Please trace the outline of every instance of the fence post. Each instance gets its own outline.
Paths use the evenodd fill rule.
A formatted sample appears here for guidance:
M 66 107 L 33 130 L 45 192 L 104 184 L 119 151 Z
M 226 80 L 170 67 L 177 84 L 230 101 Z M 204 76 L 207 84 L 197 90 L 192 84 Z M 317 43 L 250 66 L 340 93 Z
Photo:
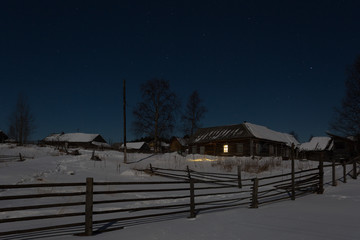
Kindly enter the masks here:
M 291 200 L 295 200 L 295 171 L 294 154 L 294 143 L 292 143 L 291 150 L 291 170 L 292 172 L 291 177 L 292 187 Z
M 189 167 L 187 165 L 187 168 L 188 178 L 191 179 L 191 175 Z
M 194 181 L 193 179 L 189 179 L 190 187 L 190 214 L 189 218 L 194 218 L 196 217 L 195 206 L 195 196 Z
M 252 178 L 253 184 L 252 195 L 252 199 L 251 208 L 258 208 L 258 178 L 254 178 L 253 180 Z
M 355 159 L 353 159 L 353 179 L 357 179 L 357 163 Z
M 85 235 L 89 236 L 92 235 L 93 231 L 93 224 L 92 220 L 93 216 L 93 178 L 87 178 L 86 181 L 86 196 L 85 215 Z
M 335 159 L 333 157 L 332 160 L 332 186 L 337 186 L 336 175 L 335 163 Z
M 241 173 L 241 165 L 238 165 L 237 171 L 238 175 L 238 188 L 242 188 L 242 184 Z
M 343 170 L 343 179 L 344 181 L 342 182 L 346 183 L 347 182 L 346 175 L 347 175 L 346 170 L 346 162 L 343 158 L 342 162 Z
M 322 153 L 319 161 L 319 167 L 318 165 L 319 171 L 319 187 L 317 193 L 319 194 L 323 194 L 324 190 L 324 171 L 323 167 L 324 153 Z

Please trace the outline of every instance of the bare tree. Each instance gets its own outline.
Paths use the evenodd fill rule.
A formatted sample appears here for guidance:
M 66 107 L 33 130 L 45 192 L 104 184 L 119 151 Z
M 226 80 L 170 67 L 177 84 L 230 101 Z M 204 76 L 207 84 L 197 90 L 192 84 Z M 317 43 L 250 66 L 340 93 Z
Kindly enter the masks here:
M 133 127 L 136 133 L 141 136 L 153 136 L 155 143 L 155 151 L 159 152 L 159 141 L 160 137 L 167 137 L 175 127 L 175 115 L 179 105 L 176 94 L 170 90 L 169 81 L 161 79 L 152 79 L 141 85 L 142 101 L 138 103 L 133 112 L 135 119 L 133 123 Z
M 19 143 L 17 144 L 22 145 L 28 141 L 30 136 L 34 132 L 35 128 L 34 123 L 34 119 L 29 106 L 26 100 L 26 98 L 23 94 L 19 94 L 14 112 L 10 115 L 9 122 L 9 137 L 14 139 Z
M 346 89 L 345 96 L 342 100 L 340 108 L 335 108 L 335 115 L 333 120 L 330 124 L 331 129 L 343 135 L 348 136 L 360 136 L 360 55 L 358 55 L 353 65 L 347 69 L 347 78 L 345 84 Z
M 200 122 L 201 120 L 204 116 L 207 111 L 206 107 L 202 104 L 202 100 L 200 99 L 198 91 L 195 90 L 190 96 L 187 103 L 185 107 L 185 109 L 182 115 L 183 128 L 185 135 L 193 135 L 195 132 L 200 126 Z

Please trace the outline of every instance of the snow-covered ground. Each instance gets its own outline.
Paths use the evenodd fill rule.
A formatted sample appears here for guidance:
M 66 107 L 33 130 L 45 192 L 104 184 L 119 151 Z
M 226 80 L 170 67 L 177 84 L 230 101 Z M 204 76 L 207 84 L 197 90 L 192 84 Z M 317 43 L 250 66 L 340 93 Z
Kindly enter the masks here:
M 325 186 L 325 192 L 322 196 L 314 194 L 299 198 L 295 201 L 290 200 L 268 205 L 261 206 L 257 209 L 251 209 L 244 207 L 207 213 L 201 213 L 194 219 L 180 218 L 171 220 L 152 222 L 126 227 L 121 230 L 104 233 L 86 238 L 93 239 L 195 239 L 205 239 L 209 240 L 220 239 L 359 239 L 360 229 L 358 221 L 360 198 L 360 180 L 349 179 L 347 184 L 339 182 L 338 187 Z M 290 168 L 290 162 L 271 158 L 259 159 L 211 157 L 210 156 L 192 155 L 185 157 L 175 154 L 152 155 L 148 154 L 129 154 L 128 159 L 129 164 L 124 164 L 122 153 L 115 151 L 95 152 L 103 161 L 90 161 L 92 151 L 80 150 L 81 155 L 77 156 L 66 155 L 51 147 L 40 147 L 36 146 L 16 147 L 12 145 L 0 144 L 0 155 L 16 155 L 20 153 L 28 159 L 22 162 L 0 162 L 0 184 L 35 183 L 74 182 L 84 182 L 87 177 L 94 177 L 94 181 L 144 181 L 163 180 L 159 177 L 151 176 L 135 170 L 148 167 L 150 163 L 156 167 L 185 169 L 187 165 L 191 169 L 200 171 L 236 173 L 236 167 L 240 161 L 242 166 L 251 166 L 247 169 L 252 172 L 243 172 L 243 178 L 250 178 L 256 175 L 267 175 L 287 172 Z M 53 236 L 48 235 L 33 235 L 33 239 L 78 239 L 82 237 L 60 234 Z M 296 161 L 296 169 L 303 169 L 316 167 L 318 163 L 307 161 Z M 262 173 L 257 173 L 257 169 L 266 164 L 270 165 L 267 171 Z M 9 236 L 0 238 L 1 239 L 16 239 Z M 0 224 L 0 232 L 6 230 Z

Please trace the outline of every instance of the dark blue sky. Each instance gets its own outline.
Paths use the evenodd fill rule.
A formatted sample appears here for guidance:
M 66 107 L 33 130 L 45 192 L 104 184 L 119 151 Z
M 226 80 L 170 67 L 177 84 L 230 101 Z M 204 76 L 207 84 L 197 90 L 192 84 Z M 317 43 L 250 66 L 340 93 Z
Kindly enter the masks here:
M 184 105 L 191 92 L 197 89 L 209 111 L 203 121 L 203 127 L 241 123 L 245 120 L 283 132 L 296 131 L 304 142 L 312 135 L 324 135 L 333 114 L 333 107 L 339 105 L 344 93 L 345 70 L 360 52 L 360 1 L 330 0 L 322 1 L 130 1 L 30 1 L 5 0 L 0 2 L 0 78 L 1 84 L 0 105 L 0 129 L 8 130 L 8 116 L 13 111 L 19 91 L 26 94 L 36 121 L 37 129 L 32 138 L 40 139 L 54 132 L 85 132 L 102 134 L 106 140 L 122 141 L 122 79 L 127 80 L 128 128 L 130 139 L 137 137 L 131 133 L 132 109 L 140 99 L 140 84 L 155 77 L 169 80 L 171 87 L 177 94 Z

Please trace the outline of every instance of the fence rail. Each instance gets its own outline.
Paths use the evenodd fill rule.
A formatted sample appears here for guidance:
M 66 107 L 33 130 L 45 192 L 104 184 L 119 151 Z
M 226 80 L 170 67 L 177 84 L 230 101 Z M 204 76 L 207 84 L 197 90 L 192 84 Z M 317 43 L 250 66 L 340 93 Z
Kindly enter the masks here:
M 173 217 L 188 217 L 193 218 L 201 212 L 245 206 L 256 208 L 262 205 L 288 199 L 294 200 L 300 196 L 316 192 L 322 194 L 324 182 L 324 168 L 331 168 L 333 186 L 336 186 L 336 181 L 341 180 L 345 183 L 347 176 L 357 179 L 360 164 L 356 161 L 349 163 L 334 163 L 324 165 L 320 160 L 318 168 L 296 171 L 292 168 L 292 172 L 278 175 L 248 179 L 242 179 L 240 167 L 237 174 L 232 174 L 197 172 L 190 169 L 182 170 L 176 170 L 154 167 L 150 165 L 149 169 L 143 170 L 150 174 L 167 177 L 169 181 L 130 182 L 94 182 L 93 178 L 88 178 L 82 183 L 61 183 L 0 185 L 0 223 L 6 231 L 0 230 L 0 236 L 29 233 L 71 228 L 76 232 L 81 232 L 85 235 L 91 235 L 95 232 L 117 229 L 136 222 L 141 222 L 151 219 Z M 9 223 L 34 221 L 31 228 L 23 229 L 18 229 Z M 338 166 L 342 166 L 342 174 L 335 175 Z M 68 224 L 63 224 L 65 218 Z M 48 221 L 50 225 L 44 226 Z M 351 167 L 350 171 L 345 169 Z M 45 218 L 50 220 L 44 222 Z
M 23 161 L 27 158 L 28 158 L 30 157 L 25 157 L 20 154 L 22 153 L 17 154 L 19 155 L 0 155 L 0 162 L 6 162 L 19 161 Z

